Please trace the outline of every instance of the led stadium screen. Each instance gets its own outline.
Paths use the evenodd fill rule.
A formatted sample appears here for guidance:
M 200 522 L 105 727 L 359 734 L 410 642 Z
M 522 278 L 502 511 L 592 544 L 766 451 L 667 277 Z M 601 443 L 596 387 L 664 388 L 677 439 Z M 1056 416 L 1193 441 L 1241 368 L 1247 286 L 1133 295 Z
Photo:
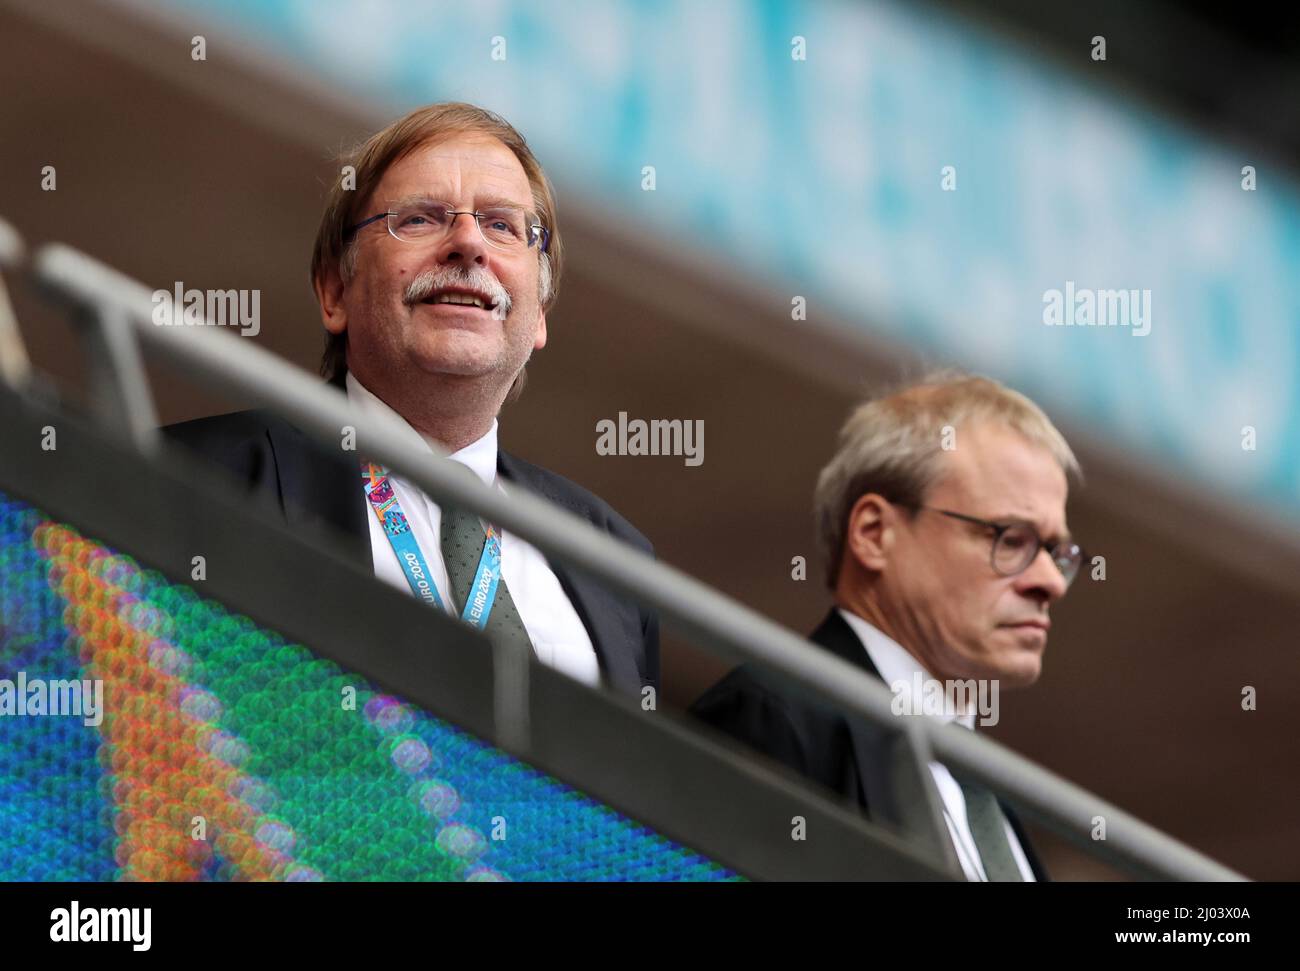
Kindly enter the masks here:
M 180 585 L 0 492 L 0 714 L 0 880 L 265 880 L 286 881 L 677 880 L 710 881 L 737 879 L 730 871 L 398 697 L 382 693 L 358 675 Z

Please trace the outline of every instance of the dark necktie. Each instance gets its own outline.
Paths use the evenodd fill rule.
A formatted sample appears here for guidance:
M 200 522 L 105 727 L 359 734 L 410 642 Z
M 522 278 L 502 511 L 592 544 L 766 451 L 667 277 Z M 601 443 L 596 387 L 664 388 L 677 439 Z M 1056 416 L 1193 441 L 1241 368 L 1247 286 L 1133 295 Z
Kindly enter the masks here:
M 443 556 L 448 575 L 453 607 L 459 617 L 469 597 L 486 541 L 486 534 L 477 515 L 445 504 L 442 508 L 440 536 Z M 531 652 L 532 646 L 503 575 L 499 578 L 494 602 L 484 632 L 495 643 L 525 647 Z M 466 475 L 473 477 L 472 471 L 460 464 Z
M 958 779 L 965 800 L 968 825 L 980 856 L 986 876 L 990 882 L 1023 882 L 1023 876 L 1016 862 L 1006 833 L 1005 816 L 994 795 L 989 789 L 978 783 Z

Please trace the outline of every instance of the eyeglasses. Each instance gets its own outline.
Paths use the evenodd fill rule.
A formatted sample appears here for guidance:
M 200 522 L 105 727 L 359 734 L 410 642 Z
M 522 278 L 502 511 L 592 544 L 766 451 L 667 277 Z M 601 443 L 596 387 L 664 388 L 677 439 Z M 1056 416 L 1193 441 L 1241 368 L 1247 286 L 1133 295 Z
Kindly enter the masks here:
M 458 215 L 473 215 L 483 240 L 494 248 L 509 251 L 525 250 L 537 244 L 542 252 L 547 252 L 551 233 L 541 223 L 536 212 L 513 206 L 498 206 L 479 211 L 457 211 L 448 202 L 425 201 L 376 214 L 348 228 L 343 239 L 349 242 L 362 228 L 387 217 L 388 232 L 395 238 L 405 242 L 431 242 L 440 240 L 450 233 Z
M 943 509 L 912 503 L 893 503 L 909 508 L 930 510 L 955 519 L 993 530 L 994 540 L 990 561 L 994 571 L 1004 576 L 1015 576 L 1027 569 L 1037 556 L 1039 551 L 1045 549 L 1065 580 L 1067 589 L 1076 576 L 1084 556 L 1084 551 L 1077 543 L 1063 541 L 1053 544 L 1044 541 L 1031 523 L 1019 520 L 998 523 Z

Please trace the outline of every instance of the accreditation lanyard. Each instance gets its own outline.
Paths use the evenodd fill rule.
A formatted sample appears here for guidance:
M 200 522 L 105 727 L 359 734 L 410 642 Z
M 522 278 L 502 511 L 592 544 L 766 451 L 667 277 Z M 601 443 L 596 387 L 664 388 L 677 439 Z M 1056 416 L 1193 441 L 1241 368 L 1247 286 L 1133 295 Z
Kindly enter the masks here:
M 362 465 L 362 478 L 366 496 L 395 553 L 413 593 L 425 602 L 440 609 L 444 608 L 424 556 L 397 499 L 388 471 L 384 466 L 365 461 Z M 461 616 L 462 620 L 481 629 L 486 627 L 495 599 L 501 572 L 500 532 L 490 523 L 486 529 L 486 539 L 472 586 Z

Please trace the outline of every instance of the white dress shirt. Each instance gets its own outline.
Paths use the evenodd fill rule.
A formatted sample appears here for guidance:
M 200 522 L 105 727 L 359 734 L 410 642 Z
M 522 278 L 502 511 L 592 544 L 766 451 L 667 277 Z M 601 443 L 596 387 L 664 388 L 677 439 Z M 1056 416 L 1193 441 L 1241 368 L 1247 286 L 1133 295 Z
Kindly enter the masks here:
M 862 618 L 840 607 L 839 612 L 857 635 L 887 687 L 901 680 L 908 686 L 904 689 L 910 695 L 916 671 L 920 671 L 923 681 L 931 681 L 931 675 L 907 650 Z M 967 880 L 981 882 L 987 879 L 967 821 L 966 805 L 960 785 L 942 763 L 933 760 L 929 765 L 943 804 L 945 822 Z M 1034 881 L 1035 877 L 1019 842 L 1009 823 L 1003 822 L 1014 859 L 1025 881 Z M 956 721 L 970 730 L 974 730 L 975 711 L 971 710 L 960 716 L 949 713 L 937 717 L 944 721 Z M 921 699 L 915 699 L 915 711 L 921 710 Z
M 588 632 L 542 553 L 519 537 L 504 531 L 500 532 L 502 575 L 540 662 L 593 687 L 602 681 L 598 660 Z M 450 613 L 452 600 L 440 542 L 441 510 L 425 493 L 403 476 L 390 476 L 394 492 L 424 556 L 441 600 Z M 411 590 L 397 556 L 363 490 L 361 477 L 358 471 L 357 501 L 365 506 L 376 576 L 407 593 Z M 497 423 L 495 418 L 488 433 L 448 457 L 468 467 L 486 484 L 507 491 L 497 474 Z M 348 372 L 345 383 L 350 404 L 360 415 L 385 416 L 398 422 L 412 449 L 430 451 L 428 442 L 412 426 Z

